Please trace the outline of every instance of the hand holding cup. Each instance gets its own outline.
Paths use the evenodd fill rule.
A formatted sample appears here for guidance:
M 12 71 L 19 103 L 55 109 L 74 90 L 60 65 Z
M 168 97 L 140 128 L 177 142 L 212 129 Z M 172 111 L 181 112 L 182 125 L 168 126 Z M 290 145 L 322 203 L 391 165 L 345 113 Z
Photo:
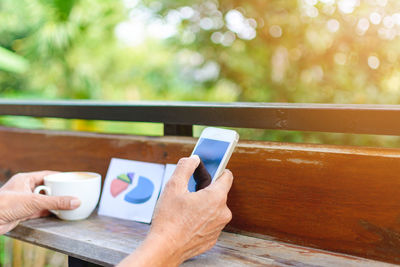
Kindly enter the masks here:
M 58 173 L 53 171 L 38 171 L 40 172 L 19 173 L 10 178 L 6 184 L 0 188 L 0 235 L 12 230 L 19 222 L 25 220 L 49 215 L 49 210 L 70 210 L 78 208 L 82 202 L 78 198 L 70 196 L 48 196 L 36 194 L 33 193 L 34 188 L 42 184 L 45 176 Z
M 72 196 L 80 199 L 81 205 L 76 210 L 49 210 L 62 220 L 80 220 L 85 219 L 90 216 L 99 201 L 101 185 L 101 175 L 96 173 L 88 172 L 65 172 L 63 173 L 57 173 L 48 175 L 44 177 L 44 185 L 41 185 L 35 188 L 34 193 L 38 194 L 43 191 L 49 196 Z

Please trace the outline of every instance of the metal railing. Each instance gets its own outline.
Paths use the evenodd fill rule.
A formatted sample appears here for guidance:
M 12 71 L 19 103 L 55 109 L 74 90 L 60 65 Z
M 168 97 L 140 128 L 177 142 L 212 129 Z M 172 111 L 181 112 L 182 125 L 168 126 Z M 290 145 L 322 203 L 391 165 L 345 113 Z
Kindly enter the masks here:
M 229 103 L 194 102 L 111 102 L 89 101 L 40 101 L 0 100 L 0 115 L 12 115 L 74 119 L 143 122 L 149 122 L 164 123 L 164 135 L 192 135 L 192 125 L 198 125 L 269 129 L 308 131 L 367 134 L 390 135 L 400 135 L 400 106 L 394 105 L 351 105 L 317 104 L 262 103 L 245 103 L 241 102 Z

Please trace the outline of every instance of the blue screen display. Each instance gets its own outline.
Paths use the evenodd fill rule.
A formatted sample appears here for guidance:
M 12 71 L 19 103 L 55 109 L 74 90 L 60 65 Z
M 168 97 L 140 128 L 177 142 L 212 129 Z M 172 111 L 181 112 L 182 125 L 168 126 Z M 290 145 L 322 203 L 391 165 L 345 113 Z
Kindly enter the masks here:
M 195 150 L 193 154 L 198 155 L 204 164 L 209 174 L 210 174 L 213 178 L 228 148 L 230 143 L 228 142 L 210 139 L 202 138 L 198 141 L 198 145 Z M 192 175 L 189 181 L 188 188 L 190 192 L 195 192 L 196 183 Z

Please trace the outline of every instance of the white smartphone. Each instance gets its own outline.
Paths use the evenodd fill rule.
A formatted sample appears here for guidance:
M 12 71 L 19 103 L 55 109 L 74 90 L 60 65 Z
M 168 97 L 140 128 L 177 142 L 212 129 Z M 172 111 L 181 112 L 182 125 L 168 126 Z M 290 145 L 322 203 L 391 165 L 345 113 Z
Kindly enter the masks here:
M 188 185 L 189 192 L 195 192 L 207 186 L 214 181 L 221 175 L 227 164 L 239 139 L 239 135 L 236 131 L 232 130 L 210 127 L 203 130 L 195 147 L 191 155 L 198 155 L 202 161 L 194 174 L 190 179 Z

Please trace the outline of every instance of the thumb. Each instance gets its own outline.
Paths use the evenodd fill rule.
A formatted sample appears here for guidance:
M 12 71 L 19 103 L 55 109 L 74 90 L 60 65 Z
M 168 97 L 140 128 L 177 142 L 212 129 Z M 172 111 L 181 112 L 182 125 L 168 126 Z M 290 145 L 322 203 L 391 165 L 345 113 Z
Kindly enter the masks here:
M 215 190 L 220 192 L 223 194 L 227 195 L 230 190 L 231 187 L 233 182 L 233 176 L 231 171 L 227 169 L 226 169 L 221 176 L 217 179 L 216 179 L 214 183 L 211 183 L 208 188 L 213 191 Z
M 38 208 L 45 210 L 70 210 L 78 208 L 81 204 L 81 202 L 78 198 L 69 196 L 49 196 L 38 194 L 36 196 L 40 207 Z
M 195 170 L 198 166 L 200 162 L 200 158 L 196 155 L 193 155 L 187 158 L 181 158 L 178 163 L 176 168 L 172 176 L 170 181 L 175 184 L 181 189 L 187 190 L 188 183 L 190 178 L 193 174 Z

